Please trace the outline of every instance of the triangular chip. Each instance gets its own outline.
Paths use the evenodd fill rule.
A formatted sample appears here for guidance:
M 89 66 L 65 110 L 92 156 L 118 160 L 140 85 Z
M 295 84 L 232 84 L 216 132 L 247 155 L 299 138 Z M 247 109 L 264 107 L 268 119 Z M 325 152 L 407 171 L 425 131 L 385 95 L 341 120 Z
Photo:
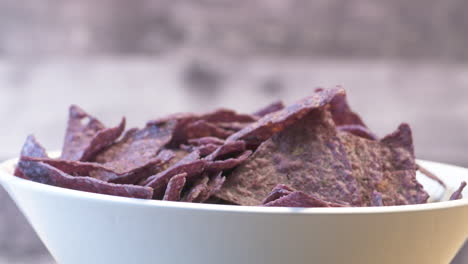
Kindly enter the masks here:
M 22 148 L 20 156 L 22 157 L 41 158 L 48 158 L 46 151 L 43 146 L 39 143 L 33 135 L 29 135 L 26 140 Z M 18 177 L 27 179 L 27 177 L 23 174 L 19 168 L 20 167 L 26 165 L 23 163 L 27 163 L 30 161 L 23 160 L 21 158 L 15 169 L 14 175 Z
M 227 179 L 223 187 L 217 196 L 222 199 L 242 205 L 259 205 L 277 184 L 286 184 L 299 191 L 314 195 L 326 201 L 334 202 L 351 203 L 355 205 L 361 205 L 361 196 L 358 190 L 358 183 L 352 175 L 352 168 L 350 163 L 347 159 L 346 153 L 338 137 L 333 123 L 327 112 L 317 109 L 307 114 L 301 121 L 293 124 L 260 145 L 251 158 L 237 168 Z
M 69 110 L 69 116 L 68 125 L 65 137 L 64 144 L 62 151 L 61 158 L 66 160 L 87 161 L 91 159 L 100 151 L 114 142 L 122 133 L 125 127 L 125 121 L 124 117 L 118 126 L 111 128 L 106 128 L 100 121 L 93 117 L 77 106 L 72 105 Z

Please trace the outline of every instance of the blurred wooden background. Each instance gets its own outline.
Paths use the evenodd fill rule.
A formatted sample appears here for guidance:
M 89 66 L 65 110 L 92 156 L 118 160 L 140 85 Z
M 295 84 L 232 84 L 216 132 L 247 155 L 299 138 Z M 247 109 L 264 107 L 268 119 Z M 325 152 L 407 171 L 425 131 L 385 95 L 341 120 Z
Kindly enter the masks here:
M 142 1 L 108 0 L 50 0 L 32 1 L 0 0 L 0 120 L 3 128 L 0 140 L 0 160 L 16 156 L 27 134 L 34 133 L 48 149 L 60 149 L 69 104 L 76 102 L 108 124 L 114 123 L 123 115 L 127 116 L 130 126 L 141 126 L 145 120 L 173 111 L 200 111 L 223 106 L 249 111 L 278 98 L 290 102 L 308 94 L 317 86 L 343 85 L 347 88 L 352 104 L 380 136 L 392 132 L 402 120 L 413 125 L 418 157 L 468 166 L 468 63 L 468 2 L 463 0 L 434 1 L 407 1 L 333 0 L 329 1 L 283 0 L 230 1 L 224 0 L 174 0 Z M 0 263 L 52 263 L 51 259 L 23 217 L 4 192 L 0 189 Z M 468 248 L 456 258 L 454 264 L 468 263 Z

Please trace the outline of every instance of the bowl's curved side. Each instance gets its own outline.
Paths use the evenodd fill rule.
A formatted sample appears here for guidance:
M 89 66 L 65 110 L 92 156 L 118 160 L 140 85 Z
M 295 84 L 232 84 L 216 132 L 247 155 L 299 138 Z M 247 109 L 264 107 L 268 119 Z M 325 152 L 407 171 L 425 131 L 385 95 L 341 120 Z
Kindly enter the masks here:
M 432 264 L 449 263 L 468 235 L 468 208 L 466 200 L 425 205 L 382 208 L 297 209 L 203 205 L 172 202 L 146 201 L 73 191 L 30 182 L 11 176 L 12 169 L 0 170 L 0 180 L 59 263 L 195 263 L 234 263 L 318 263 L 379 264 L 394 263 L 421 263 Z M 442 165 L 428 168 L 437 173 L 442 169 L 453 175 L 455 182 L 461 180 L 460 175 L 468 176 L 465 169 Z

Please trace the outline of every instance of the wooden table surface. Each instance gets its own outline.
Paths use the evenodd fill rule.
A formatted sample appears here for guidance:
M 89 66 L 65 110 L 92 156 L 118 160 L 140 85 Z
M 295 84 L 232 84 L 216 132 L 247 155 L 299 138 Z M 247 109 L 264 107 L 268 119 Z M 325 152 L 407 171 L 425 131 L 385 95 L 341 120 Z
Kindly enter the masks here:
M 250 111 L 279 97 L 288 103 L 308 94 L 317 86 L 327 87 L 339 84 L 348 88 L 350 100 L 355 109 L 361 112 L 371 128 L 381 135 L 391 132 L 404 120 L 413 126 L 418 157 L 433 160 L 468 166 L 468 64 L 409 63 L 385 61 L 341 60 L 318 59 L 309 61 L 260 59 L 248 60 L 241 58 L 222 61 L 197 54 L 183 54 L 177 57 L 162 57 L 157 59 L 114 57 L 72 59 L 24 60 L 0 60 L 0 118 L 3 130 L 0 139 L 0 159 L 16 156 L 27 134 L 32 133 L 50 150 L 59 149 L 63 137 L 68 105 L 75 102 L 103 120 L 107 124 L 113 124 L 123 115 L 128 116 L 129 126 L 141 126 L 148 119 L 176 111 L 203 111 L 221 106 Z M 52 263 L 51 259 L 25 220 L 2 189 L 0 195 L 0 263 Z M 459 256 L 454 264 L 468 263 L 468 252 Z

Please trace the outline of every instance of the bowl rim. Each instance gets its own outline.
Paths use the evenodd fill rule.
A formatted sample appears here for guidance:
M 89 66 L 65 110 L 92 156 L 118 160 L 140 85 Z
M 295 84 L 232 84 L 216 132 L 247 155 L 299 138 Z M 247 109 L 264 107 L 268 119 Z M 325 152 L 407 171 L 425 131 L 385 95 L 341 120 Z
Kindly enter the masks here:
M 4 161 L 0 163 L 0 184 L 10 193 L 9 188 L 14 188 L 14 186 L 20 186 L 26 189 L 85 200 L 109 203 L 116 203 L 122 205 L 155 208 L 162 207 L 176 209 L 180 209 L 199 210 L 215 212 L 248 213 L 275 214 L 328 214 L 344 215 L 355 214 L 376 214 L 405 213 L 438 210 L 443 210 L 461 207 L 468 207 L 468 198 L 452 201 L 446 201 L 423 204 L 374 207 L 351 207 L 309 208 L 273 207 L 208 204 L 167 201 L 139 199 L 87 192 L 48 185 L 20 178 L 7 171 L 12 170 L 19 159 L 15 158 Z M 466 172 L 468 179 L 468 169 L 454 165 L 424 160 L 417 160 L 427 166 L 440 166 Z

